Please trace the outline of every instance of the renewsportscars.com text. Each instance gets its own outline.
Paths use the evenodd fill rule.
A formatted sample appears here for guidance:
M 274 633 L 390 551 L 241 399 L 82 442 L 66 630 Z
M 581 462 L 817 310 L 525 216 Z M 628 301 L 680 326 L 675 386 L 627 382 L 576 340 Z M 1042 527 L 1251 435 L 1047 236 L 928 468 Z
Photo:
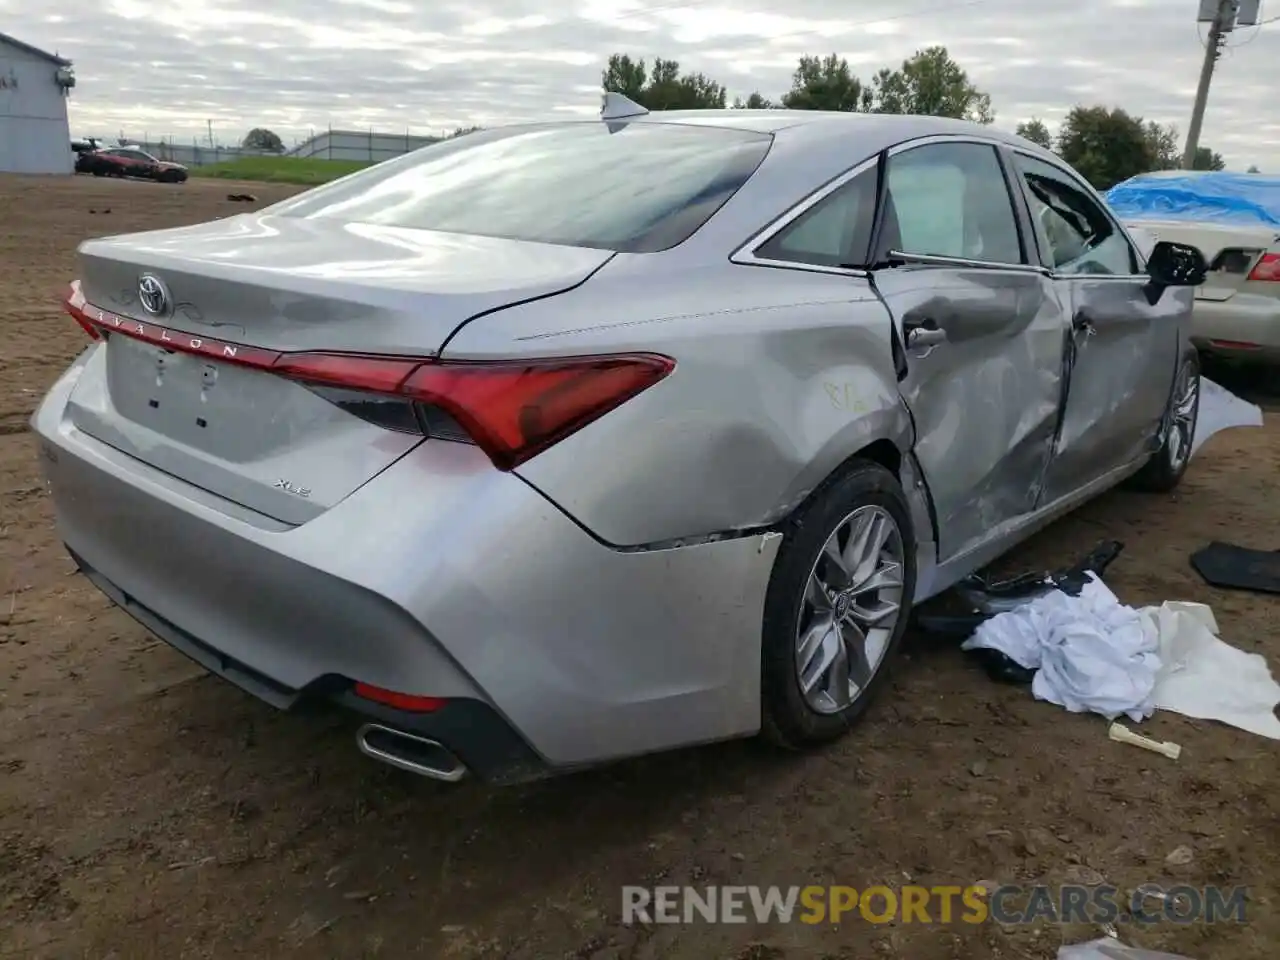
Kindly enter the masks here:
M 895 889 L 879 885 L 862 889 L 847 886 L 778 886 L 656 887 L 627 886 L 622 889 L 622 921 L 627 924 L 774 923 L 836 924 L 841 922 L 946 924 L 953 923 L 979 924 L 991 921 L 1002 924 L 1053 923 L 1208 923 L 1245 921 L 1246 888 L 1145 885 L 1127 893 L 1110 885 L 1018 886 L 906 886 Z

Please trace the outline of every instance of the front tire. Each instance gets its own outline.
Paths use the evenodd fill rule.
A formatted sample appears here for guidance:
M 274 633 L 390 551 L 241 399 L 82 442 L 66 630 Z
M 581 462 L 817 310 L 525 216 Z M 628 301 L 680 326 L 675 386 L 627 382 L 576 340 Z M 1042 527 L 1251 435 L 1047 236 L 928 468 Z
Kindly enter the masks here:
M 887 677 L 887 666 L 900 645 L 907 626 L 915 585 L 916 546 L 907 503 L 901 487 L 891 472 L 877 463 L 854 461 L 788 521 L 767 592 L 762 639 L 762 734 L 773 742 L 792 750 L 833 740 L 844 734 L 861 717 Z
M 1159 449 L 1133 478 L 1132 486 L 1140 491 L 1162 493 L 1170 492 L 1178 486 L 1188 467 L 1197 426 L 1200 401 L 1200 361 L 1198 353 L 1190 352 L 1184 358 L 1178 370 L 1165 419 L 1167 424 L 1164 441 Z

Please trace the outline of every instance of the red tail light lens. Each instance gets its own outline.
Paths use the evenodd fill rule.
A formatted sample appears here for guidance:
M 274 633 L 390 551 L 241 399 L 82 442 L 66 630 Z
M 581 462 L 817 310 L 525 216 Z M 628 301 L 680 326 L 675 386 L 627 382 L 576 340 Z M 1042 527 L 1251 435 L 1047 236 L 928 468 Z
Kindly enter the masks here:
M 176 352 L 189 353 L 274 373 L 299 381 L 353 413 L 392 429 L 407 430 L 450 439 L 468 439 L 480 447 L 500 470 L 510 470 L 663 380 L 675 367 L 672 359 L 652 353 L 496 362 L 454 361 L 317 352 L 285 353 L 205 338 L 122 317 L 87 304 L 76 281 L 66 301 L 67 310 L 94 339 L 116 333 Z
M 1280 254 L 1268 253 L 1263 256 L 1254 267 L 1248 278 L 1251 281 L 1280 282 Z
M 64 307 L 69 314 L 92 340 L 101 340 L 101 334 L 97 328 L 89 319 L 84 311 L 86 301 L 80 289 L 80 281 L 74 281 L 71 286 L 63 301 Z
M 575 359 L 534 363 L 425 365 L 410 376 L 403 390 L 418 401 L 444 410 L 485 450 L 499 469 L 510 469 L 609 412 L 665 377 L 674 366 L 668 358 L 653 356 L 626 356 Z
M 675 366 L 669 358 L 648 354 L 502 362 L 447 361 L 429 362 L 392 358 L 328 354 L 282 354 L 272 367 L 276 372 L 308 384 L 394 395 L 446 413 L 490 458 L 499 469 L 510 470 L 607 413 L 667 376 Z

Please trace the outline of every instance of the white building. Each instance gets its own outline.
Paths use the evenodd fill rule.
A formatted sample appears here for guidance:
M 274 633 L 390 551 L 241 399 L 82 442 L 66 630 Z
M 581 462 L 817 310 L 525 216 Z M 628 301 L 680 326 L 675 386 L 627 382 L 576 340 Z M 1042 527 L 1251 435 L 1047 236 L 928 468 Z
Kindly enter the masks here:
M 68 174 L 74 171 L 74 155 L 71 150 L 67 106 L 67 97 L 75 82 L 70 62 L 0 33 L 0 172 L 47 174 Z

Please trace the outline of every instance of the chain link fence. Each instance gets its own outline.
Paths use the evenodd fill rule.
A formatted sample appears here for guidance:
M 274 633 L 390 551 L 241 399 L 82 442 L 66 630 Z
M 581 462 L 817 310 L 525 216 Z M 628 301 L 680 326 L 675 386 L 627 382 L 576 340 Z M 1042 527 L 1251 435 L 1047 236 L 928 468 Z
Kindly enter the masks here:
M 281 154 L 241 147 L 202 143 L 198 137 L 187 141 L 172 137 L 153 138 L 147 131 L 140 138 L 130 137 L 121 132 L 117 143 L 138 146 L 162 160 L 180 163 L 189 166 L 203 166 L 256 156 L 285 156 L 363 162 L 378 162 L 394 158 L 438 141 L 440 137 L 365 131 L 329 129 L 297 142 Z

